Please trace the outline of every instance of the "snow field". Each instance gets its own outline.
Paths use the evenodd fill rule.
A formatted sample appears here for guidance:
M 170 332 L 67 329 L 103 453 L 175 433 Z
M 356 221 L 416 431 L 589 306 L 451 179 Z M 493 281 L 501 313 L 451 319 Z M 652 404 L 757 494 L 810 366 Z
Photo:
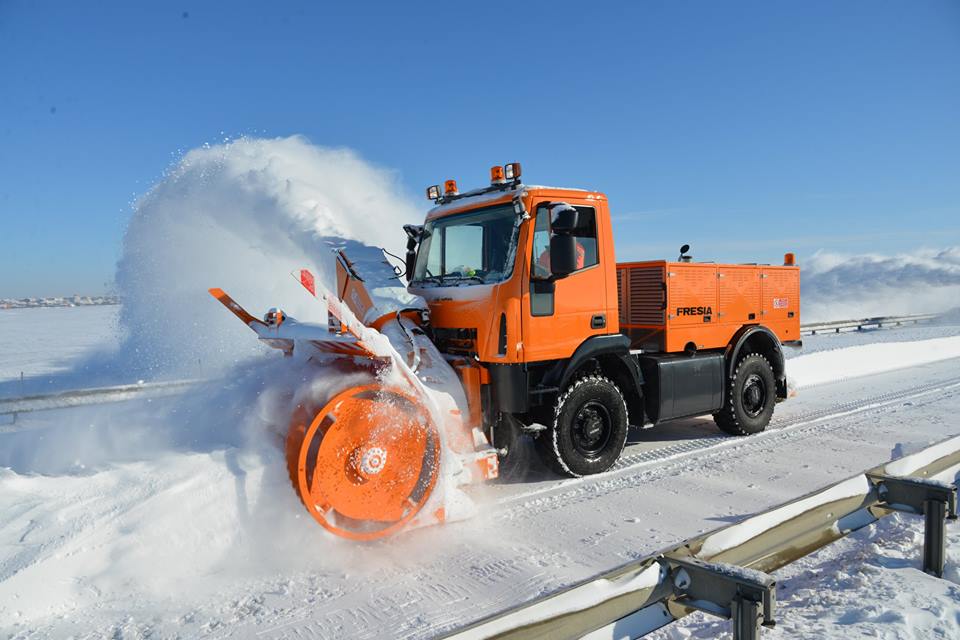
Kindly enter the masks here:
M 87 307 L 33 308 L 0 310 L 0 333 L 3 349 L 0 358 L 0 381 L 18 381 L 21 373 L 28 378 L 68 372 L 76 366 L 78 360 L 88 356 L 92 350 L 106 348 L 111 343 L 115 345 L 119 337 L 118 316 L 119 306 L 91 306 Z M 18 385 L 11 388 L 9 393 L 0 393 L 0 396 L 19 395 Z

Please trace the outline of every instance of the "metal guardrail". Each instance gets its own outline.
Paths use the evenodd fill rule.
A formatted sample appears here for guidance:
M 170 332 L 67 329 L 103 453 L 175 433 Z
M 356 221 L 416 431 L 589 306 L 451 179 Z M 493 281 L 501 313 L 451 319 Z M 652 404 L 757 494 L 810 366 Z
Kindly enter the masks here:
M 814 335 L 825 332 L 834 332 L 838 333 L 844 330 L 862 330 L 866 328 L 879 328 L 905 325 L 931 321 L 939 317 L 939 314 L 917 314 L 901 316 L 885 316 L 868 318 L 805 324 L 801 325 L 801 335 Z
M 118 402 L 132 399 L 139 396 L 153 396 L 168 395 L 180 392 L 201 381 L 191 379 L 162 382 L 141 383 L 95 388 L 70 390 L 53 393 L 9 398 L 0 398 L 0 415 L 13 415 L 35 411 L 66 408 L 99 403 Z M 801 335 L 814 335 L 819 332 L 872 327 L 895 326 L 932 320 L 939 316 L 932 314 L 922 315 L 894 316 L 801 325 Z
M 138 383 L 105 387 L 69 390 L 47 394 L 42 394 L 9 398 L 0 398 L 0 415 L 14 415 L 31 412 L 129 400 L 136 397 L 156 397 L 178 393 L 202 381 L 197 379 L 188 379 L 163 382 Z
M 762 627 L 775 625 L 775 579 L 768 574 L 894 512 L 918 514 L 925 516 L 924 571 L 942 578 L 945 553 L 945 520 L 957 518 L 957 488 L 951 483 L 960 468 L 960 437 L 955 437 L 916 453 L 877 467 L 816 492 L 589 579 L 561 591 L 518 606 L 442 636 L 455 640 L 587 638 L 591 640 L 638 638 L 698 610 L 733 621 L 734 639 L 747 640 L 758 638 Z

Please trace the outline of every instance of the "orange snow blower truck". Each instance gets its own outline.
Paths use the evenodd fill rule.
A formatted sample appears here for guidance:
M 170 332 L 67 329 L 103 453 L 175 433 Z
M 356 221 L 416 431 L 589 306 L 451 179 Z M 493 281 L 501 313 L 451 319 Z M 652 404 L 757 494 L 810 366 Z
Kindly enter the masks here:
M 532 437 L 542 462 L 560 475 L 579 476 L 609 470 L 623 451 L 630 426 L 644 427 L 683 417 L 711 415 L 722 431 L 741 436 L 764 430 L 777 402 L 788 395 L 782 344 L 800 342 L 799 270 L 789 252 L 782 265 L 697 263 L 683 246 L 679 260 L 616 263 L 608 199 L 600 192 L 523 185 L 519 163 L 492 168 L 490 186 L 460 194 L 453 179 L 426 189 L 434 204 L 423 225 L 407 225 L 405 273 L 413 305 L 384 308 L 373 293 L 382 284 L 364 274 L 345 252 L 337 252 L 337 293 L 319 292 L 309 271 L 298 275 L 306 288 L 325 301 L 330 322 L 308 326 L 272 309 L 261 323 L 219 290 L 210 290 L 268 344 L 289 353 L 307 348 L 318 365 L 347 374 L 361 370 L 369 377 L 325 398 L 300 398 L 287 439 L 288 462 L 295 488 L 312 515 L 330 531 L 353 538 L 368 539 L 384 536 L 408 525 L 444 521 L 446 506 L 435 494 L 438 475 L 448 461 L 460 484 L 493 478 L 516 450 L 519 437 Z

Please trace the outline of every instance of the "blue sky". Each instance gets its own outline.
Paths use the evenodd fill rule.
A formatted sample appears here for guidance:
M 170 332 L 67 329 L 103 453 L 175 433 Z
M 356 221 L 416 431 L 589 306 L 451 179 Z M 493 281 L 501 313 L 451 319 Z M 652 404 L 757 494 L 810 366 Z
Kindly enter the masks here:
M 913 2 L 787 2 L 477 3 L 470 9 L 455 3 L 35 2 L 0 0 L 0 297 L 102 292 L 111 280 L 130 206 L 184 150 L 228 136 L 303 134 L 318 145 L 351 147 L 374 164 L 395 169 L 414 198 L 428 185 L 453 176 L 464 186 L 483 183 L 490 164 L 521 161 L 528 181 L 606 191 L 616 220 L 618 259 L 674 257 L 680 243 L 689 242 L 697 259 L 776 262 L 785 250 L 879 252 L 960 244 L 960 4 L 952 0 Z

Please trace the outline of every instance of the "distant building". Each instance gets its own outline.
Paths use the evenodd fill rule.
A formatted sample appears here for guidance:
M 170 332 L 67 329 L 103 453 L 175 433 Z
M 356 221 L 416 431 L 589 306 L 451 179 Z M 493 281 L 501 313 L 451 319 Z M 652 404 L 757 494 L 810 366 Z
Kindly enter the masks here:
M 92 306 L 115 305 L 120 304 L 119 296 L 84 296 L 75 294 L 69 297 L 21 298 L 0 298 L 0 310 L 22 308 Z

